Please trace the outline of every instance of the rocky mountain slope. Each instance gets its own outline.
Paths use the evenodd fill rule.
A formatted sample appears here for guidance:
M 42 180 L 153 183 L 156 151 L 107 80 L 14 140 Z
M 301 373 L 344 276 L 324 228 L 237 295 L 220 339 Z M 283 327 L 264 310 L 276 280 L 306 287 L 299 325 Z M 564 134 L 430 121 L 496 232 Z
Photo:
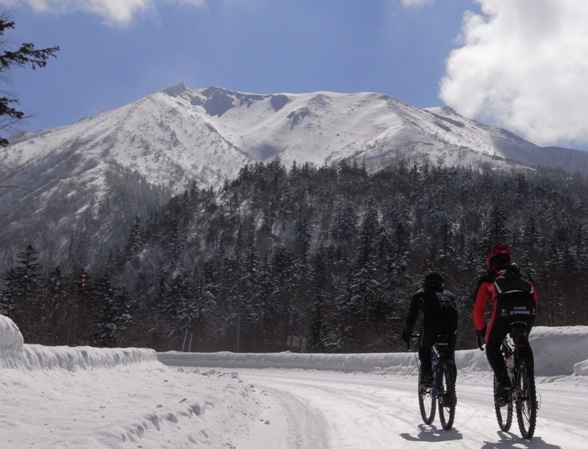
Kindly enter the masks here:
M 560 148 L 541 148 L 507 131 L 464 118 L 448 108 L 421 109 L 382 94 L 317 92 L 301 94 L 284 93 L 268 95 L 241 93 L 219 88 L 190 89 L 180 85 L 150 95 L 135 102 L 62 127 L 14 136 L 10 146 L 1 150 L 0 185 L 16 187 L 0 189 L 0 244 L 4 250 L 0 260 L 1 265 L 13 262 L 16 253 L 29 243 L 41 248 L 47 257 L 70 266 L 80 263 L 78 249 L 91 247 L 96 254 L 122 242 L 134 218 L 156 212 L 170 197 L 194 184 L 200 188 L 221 186 L 224 181 L 233 178 L 245 164 L 280 159 L 286 166 L 308 162 L 319 165 L 354 159 L 371 170 L 378 170 L 398 158 L 441 164 L 475 167 L 486 164 L 499 168 L 544 165 L 588 173 L 588 153 Z

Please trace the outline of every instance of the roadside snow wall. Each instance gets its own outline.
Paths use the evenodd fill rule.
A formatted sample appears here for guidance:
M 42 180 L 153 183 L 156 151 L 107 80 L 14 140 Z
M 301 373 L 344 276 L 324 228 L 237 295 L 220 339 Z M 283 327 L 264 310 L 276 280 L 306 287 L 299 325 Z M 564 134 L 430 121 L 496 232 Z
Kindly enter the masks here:
M 116 366 L 134 364 L 144 362 L 157 362 L 156 352 L 150 349 L 128 348 L 112 349 L 108 348 L 76 347 L 59 346 L 53 347 L 24 344 L 22 335 L 18 328 L 12 320 L 0 314 L 0 368 L 31 370 L 36 369 L 61 369 L 69 371 L 84 370 L 100 368 L 112 368 Z
M 236 353 L 228 352 L 206 353 L 190 353 L 172 351 L 158 354 L 158 359 L 166 365 L 229 368 L 282 368 L 330 370 L 348 372 L 387 372 L 397 374 L 414 374 L 416 370 L 416 353 L 321 354 L 292 353 L 288 352 L 278 353 Z M 534 351 L 536 376 L 562 376 L 569 375 L 588 376 L 588 326 L 574 326 L 572 327 L 537 327 L 533 329 L 530 340 Z M 464 373 L 490 370 L 485 353 L 477 350 L 456 351 L 456 364 Z
M 23 337 L 15 323 L 7 317 L 0 315 L 0 368 L 32 370 L 37 369 L 61 369 L 69 371 L 109 368 L 145 362 L 161 362 L 167 365 L 230 368 L 286 368 L 328 370 L 348 372 L 376 372 L 400 374 L 414 374 L 416 370 L 416 353 L 318 354 L 294 353 L 233 353 L 229 352 L 203 353 L 168 352 L 158 353 L 151 349 L 133 348 L 58 347 L 24 344 Z M 534 327 L 530 340 L 534 351 L 536 374 L 540 376 L 588 376 L 588 326 L 567 327 Z M 456 364 L 462 372 L 490 371 L 485 353 L 478 350 L 466 350 L 456 352 Z

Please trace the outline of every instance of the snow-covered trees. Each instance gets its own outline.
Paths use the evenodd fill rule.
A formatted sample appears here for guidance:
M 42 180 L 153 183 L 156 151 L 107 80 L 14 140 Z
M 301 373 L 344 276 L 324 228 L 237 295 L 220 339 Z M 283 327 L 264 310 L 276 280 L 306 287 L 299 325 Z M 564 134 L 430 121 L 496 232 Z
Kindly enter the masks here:
M 33 245 L 28 245 L 25 249 L 18 254 L 16 266 L 12 268 L 4 275 L 5 287 L 2 297 L 2 307 L 6 315 L 10 317 L 22 327 L 23 335 L 30 340 L 36 341 L 39 337 L 38 330 L 42 322 L 46 319 L 47 305 L 42 299 L 42 277 L 41 268 L 37 262 L 38 254 Z
M 499 239 L 511 244 L 516 261 L 535 278 L 542 304 L 539 322 L 543 324 L 588 324 L 582 281 L 588 268 L 588 179 L 554 171 L 512 172 L 489 169 L 442 168 L 403 161 L 371 175 L 352 162 L 333 167 L 293 166 L 290 172 L 277 161 L 244 167 L 237 179 L 217 191 L 191 187 L 148 218 L 127 217 L 128 233 L 116 239 L 122 246 L 103 250 L 111 255 L 89 273 L 91 280 L 83 293 L 78 288 L 79 272 L 57 273 L 53 267 L 35 267 L 35 252 L 25 250 L 15 265 L 4 272 L 1 305 L 5 313 L 16 315 L 26 300 L 40 321 L 56 323 L 50 343 L 130 344 L 151 346 L 161 350 L 181 349 L 186 333 L 193 335 L 192 350 L 275 351 L 287 349 L 288 336 L 306 338 L 306 351 L 383 351 L 403 348 L 399 336 L 409 299 L 428 270 L 442 271 L 449 289 L 456 293 L 462 313 L 460 345 L 471 345 L 470 296 L 483 266 L 487 249 Z M 23 296 L 24 287 L 38 292 L 33 300 Z M 109 289 L 100 283 L 107 272 Z

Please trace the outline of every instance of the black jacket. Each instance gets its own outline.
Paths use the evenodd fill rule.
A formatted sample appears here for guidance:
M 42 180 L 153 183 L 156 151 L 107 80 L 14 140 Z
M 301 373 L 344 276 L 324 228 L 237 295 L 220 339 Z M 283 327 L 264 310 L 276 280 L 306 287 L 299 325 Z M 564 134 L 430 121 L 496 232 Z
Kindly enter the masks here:
M 457 328 L 457 306 L 454 294 L 447 290 L 436 290 L 428 288 L 424 288 L 417 291 L 413 296 L 411 300 L 409 311 L 405 324 L 403 334 L 411 333 L 414 326 L 419 316 L 422 316 L 422 325 L 424 329 L 433 328 L 438 332 L 449 332 L 453 333 Z

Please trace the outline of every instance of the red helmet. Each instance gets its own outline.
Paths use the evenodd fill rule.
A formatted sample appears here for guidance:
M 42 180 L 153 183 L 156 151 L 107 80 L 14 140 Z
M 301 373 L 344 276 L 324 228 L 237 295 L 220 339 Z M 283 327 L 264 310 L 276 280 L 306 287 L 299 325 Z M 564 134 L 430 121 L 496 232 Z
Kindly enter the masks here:
M 497 244 L 492 248 L 488 254 L 486 261 L 487 265 L 489 269 L 494 270 L 505 268 L 510 264 L 512 254 L 510 250 L 506 244 L 501 242 Z

